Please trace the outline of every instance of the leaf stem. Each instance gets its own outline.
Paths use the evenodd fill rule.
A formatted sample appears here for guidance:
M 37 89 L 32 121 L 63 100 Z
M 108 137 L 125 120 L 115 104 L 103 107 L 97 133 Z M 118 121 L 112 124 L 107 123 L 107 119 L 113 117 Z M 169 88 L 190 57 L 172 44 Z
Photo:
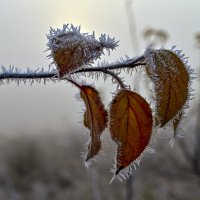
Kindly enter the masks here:
M 126 87 L 120 77 L 115 73 L 111 71 L 107 70 L 103 70 L 102 72 L 110 75 L 117 81 L 121 88 L 125 89 Z
M 78 88 L 81 89 L 81 87 L 78 83 L 71 79 L 65 79 L 74 85 Z

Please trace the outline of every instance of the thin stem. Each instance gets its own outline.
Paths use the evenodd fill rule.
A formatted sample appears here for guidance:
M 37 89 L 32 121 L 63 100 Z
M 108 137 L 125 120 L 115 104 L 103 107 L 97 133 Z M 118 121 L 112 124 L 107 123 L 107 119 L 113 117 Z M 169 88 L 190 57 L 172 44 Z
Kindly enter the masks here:
M 143 58 L 145 57 L 141 56 L 139 57 L 134 60 L 130 59 L 131 60 L 120 63 L 115 63 L 111 65 L 111 64 L 106 65 L 98 67 L 92 67 L 84 68 L 77 70 L 74 72 L 72 73 L 88 72 L 93 72 L 107 70 L 113 70 L 125 68 L 134 68 L 141 65 L 145 65 L 145 63 L 141 62 L 145 59 Z
M 65 79 L 74 85 L 78 88 L 81 89 L 81 87 L 78 83 L 71 79 Z
M 109 74 L 111 76 L 117 81 L 121 88 L 125 88 L 125 85 L 124 84 L 121 80 L 119 76 L 115 73 L 111 71 L 105 70 L 98 70 L 101 72 L 106 73 L 104 74 Z M 74 80 L 65 78 L 65 80 L 69 81 L 70 82 L 77 87 L 80 88 L 80 84 L 79 86 Z
M 117 81 L 121 88 L 125 89 L 126 87 L 123 82 L 124 81 L 121 81 L 120 77 L 115 73 L 111 71 L 105 70 L 102 71 L 102 72 L 110 75 Z
M 26 72 L 8 72 L 0 74 L 0 80 L 7 79 L 37 79 L 48 78 L 52 79 L 50 78 L 56 78 L 54 79 L 58 78 L 58 76 L 57 72 L 53 71 L 55 72 L 40 72 L 36 73 Z

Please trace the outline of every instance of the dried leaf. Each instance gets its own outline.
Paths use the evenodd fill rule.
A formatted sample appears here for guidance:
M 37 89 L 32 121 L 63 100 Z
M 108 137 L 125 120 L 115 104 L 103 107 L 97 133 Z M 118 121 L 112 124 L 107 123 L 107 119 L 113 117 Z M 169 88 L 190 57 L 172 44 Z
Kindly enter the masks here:
M 153 81 L 155 85 L 156 99 L 156 125 L 159 125 L 161 127 L 165 126 L 170 120 L 174 118 L 177 114 L 183 107 L 188 97 L 189 89 L 188 87 L 189 83 L 189 75 L 187 70 L 182 60 L 173 52 L 169 50 L 158 50 L 154 51 L 152 50 L 146 57 L 147 62 L 146 71 L 148 75 Z
M 81 52 L 80 48 L 74 47 L 72 48 L 71 46 L 71 49 L 60 49 L 56 50 L 53 54 L 54 60 L 55 61 L 59 72 L 59 76 L 62 77 L 67 74 L 68 74 L 72 71 L 78 68 L 82 65 L 82 61 Z
M 92 63 L 95 59 L 99 58 L 103 52 L 102 50 L 103 48 L 101 44 L 94 38 L 88 35 L 84 35 L 80 33 L 77 29 L 73 29 L 71 30 L 65 30 L 64 33 L 62 31 L 52 38 L 51 38 L 54 48 L 52 54 L 55 63 L 59 72 L 59 76 L 62 77 L 67 74 L 68 74 L 84 65 Z
M 100 138 L 101 134 L 106 127 L 107 125 L 107 111 L 106 111 L 102 102 L 99 94 L 97 90 L 96 91 L 93 87 L 87 86 L 80 86 L 81 92 L 81 98 L 83 99 L 86 106 L 86 111 L 84 114 L 84 125 L 90 130 L 90 134 L 91 138 L 88 148 L 88 152 L 86 157 L 86 161 L 87 161 L 96 155 L 101 149 L 101 142 Z
M 91 64 L 96 60 L 100 58 L 103 53 L 103 48 L 109 51 L 115 49 L 118 45 L 118 41 L 115 40 L 115 38 L 111 38 L 103 33 L 97 40 L 95 37 L 94 31 L 92 35 L 80 32 L 80 27 L 76 27 L 71 24 L 64 24 L 62 29 L 56 29 L 50 28 L 49 33 L 47 36 L 48 42 L 47 44 L 48 48 L 51 52 L 49 57 L 54 59 L 52 64 L 55 64 L 59 73 L 60 79 L 68 75 L 76 70 Z
M 142 153 L 149 142 L 152 131 L 152 114 L 149 105 L 144 98 L 143 98 L 138 94 L 134 92 L 127 90 L 121 90 L 115 97 L 112 102 L 110 110 L 110 118 L 111 120 L 110 125 L 110 129 L 112 140 L 116 142 L 118 146 L 117 148 L 116 171 L 115 173 L 116 175 L 123 169 L 133 162 Z

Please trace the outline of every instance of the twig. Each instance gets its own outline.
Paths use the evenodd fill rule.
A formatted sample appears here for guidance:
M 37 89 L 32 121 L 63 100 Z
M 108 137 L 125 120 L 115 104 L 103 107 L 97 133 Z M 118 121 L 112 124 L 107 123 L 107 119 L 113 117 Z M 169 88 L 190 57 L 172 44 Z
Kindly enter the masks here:
M 2 81 L 8 79 L 52 79 L 58 79 L 63 80 L 59 78 L 57 71 L 54 70 L 50 71 L 43 71 L 43 70 L 38 72 L 34 71 L 27 70 L 26 72 L 17 72 L 20 71 L 13 68 L 10 70 L 6 70 L 5 67 L 2 73 L 0 73 L 0 81 Z M 72 74 L 76 74 L 86 72 L 98 72 L 108 73 L 111 75 L 110 71 L 113 70 L 125 68 L 134 68 L 141 65 L 145 65 L 144 61 L 143 63 L 144 57 L 142 56 L 139 57 L 135 59 L 131 59 L 127 61 L 111 64 L 103 65 L 105 66 L 92 67 L 88 67 L 77 70 L 73 72 L 72 73 Z M 120 85 L 122 86 L 121 82 Z M 113 74 L 112 75 L 114 78 Z M 116 77 L 115 78 L 117 81 Z
M 120 77 L 115 73 L 111 71 L 105 70 L 101 71 L 112 76 L 117 82 L 120 86 L 121 88 L 125 89 L 126 87 Z
M 110 64 L 98 67 L 83 68 L 74 72 L 74 73 L 87 72 L 91 72 L 107 70 L 113 70 L 125 68 L 134 68 L 141 65 L 145 65 L 145 63 L 141 62 L 144 60 L 144 56 L 141 56 L 137 58 L 133 60 L 134 59 L 131 59 L 127 61 L 120 63 Z
M 58 75 L 56 71 L 52 72 L 40 72 L 36 73 L 28 72 L 11 72 L 1 73 L 0 76 L 0 80 L 9 79 L 37 79 L 54 78 L 58 78 Z

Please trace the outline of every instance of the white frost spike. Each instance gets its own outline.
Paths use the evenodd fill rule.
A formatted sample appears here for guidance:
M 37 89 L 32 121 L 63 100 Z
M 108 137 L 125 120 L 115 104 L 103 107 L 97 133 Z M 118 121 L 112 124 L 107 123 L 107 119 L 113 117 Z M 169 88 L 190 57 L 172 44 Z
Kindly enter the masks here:
M 118 45 L 118 41 L 115 40 L 115 38 L 111 38 L 108 36 L 105 35 L 107 34 L 102 34 L 100 38 L 99 36 L 99 41 L 104 48 L 114 50 Z

